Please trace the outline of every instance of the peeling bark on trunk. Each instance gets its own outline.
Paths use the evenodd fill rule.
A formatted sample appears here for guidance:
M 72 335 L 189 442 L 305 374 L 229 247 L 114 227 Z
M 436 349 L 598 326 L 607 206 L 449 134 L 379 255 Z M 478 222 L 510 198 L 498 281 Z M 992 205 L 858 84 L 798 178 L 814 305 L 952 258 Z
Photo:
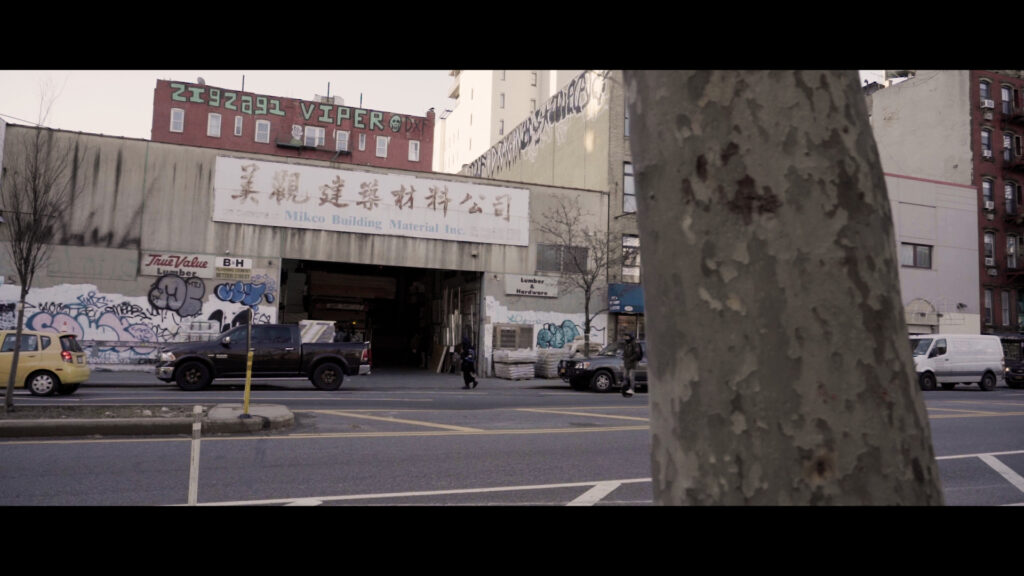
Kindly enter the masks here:
M 941 505 L 942 495 L 926 411 L 915 379 L 901 301 L 891 210 L 856 71 L 626 71 L 625 82 L 629 100 L 647 317 L 653 445 L 652 462 L 655 502 L 676 505 Z

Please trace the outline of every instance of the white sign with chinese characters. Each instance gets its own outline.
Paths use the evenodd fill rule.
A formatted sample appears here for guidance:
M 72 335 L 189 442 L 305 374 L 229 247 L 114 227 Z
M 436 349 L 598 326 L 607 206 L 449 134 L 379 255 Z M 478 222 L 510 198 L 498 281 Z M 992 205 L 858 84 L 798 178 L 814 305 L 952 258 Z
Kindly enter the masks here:
M 505 274 L 505 293 L 508 295 L 550 297 L 554 298 L 558 296 L 558 277 L 550 276 L 529 276 Z
M 523 189 L 424 178 L 410 175 L 375 173 L 260 161 L 249 159 L 218 156 L 215 170 L 213 220 L 224 222 L 460 241 L 523 246 L 529 246 L 529 190 Z

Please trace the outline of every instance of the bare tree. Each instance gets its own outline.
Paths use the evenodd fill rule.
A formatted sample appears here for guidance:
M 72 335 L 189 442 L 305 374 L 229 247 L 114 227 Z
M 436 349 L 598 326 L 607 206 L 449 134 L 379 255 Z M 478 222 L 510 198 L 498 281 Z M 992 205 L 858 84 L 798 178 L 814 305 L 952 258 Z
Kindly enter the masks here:
M 5 162 L 0 191 L 0 205 L 5 223 L 0 225 L 20 287 L 20 295 L 17 307 L 16 333 L 11 370 L 7 384 L 4 405 L 5 412 L 14 410 L 13 391 L 21 349 L 25 302 L 37 271 L 46 264 L 50 255 L 53 241 L 72 197 L 73 187 L 72 170 L 76 149 L 72 140 L 62 140 L 54 130 L 38 127 L 5 150 Z M 44 123 L 53 101 L 43 98 L 40 110 L 40 126 Z
M 638 218 L 645 265 L 643 269 L 651 386 L 652 467 L 655 501 L 665 504 L 807 505 L 918 505 L 943 503 L 926 411 L 914 375 L 902 310 L 891 208 L 856 71 L 701 71 L 625 71 L 632 127 L 631 146 L 637 181 Z
M 583 210 L 577 197 L 569 199 L 560 197 L 554 201 L 555 206 L 538 225 L 539 230 L 547 236 L 547 242 L 558 250 L 562 269 L 559 284 L 561 289 L 568 292 L 578 291 L 583 295 L 584 309 L 584 348 L 586 357 L 590 355 L 590 334 L 593 321 L 601 314 L 607 311 L 606 284 L 607 271 L 621 256 L 610 246 L 608 233 L 601 227 L 589 224 L 591 215 Z

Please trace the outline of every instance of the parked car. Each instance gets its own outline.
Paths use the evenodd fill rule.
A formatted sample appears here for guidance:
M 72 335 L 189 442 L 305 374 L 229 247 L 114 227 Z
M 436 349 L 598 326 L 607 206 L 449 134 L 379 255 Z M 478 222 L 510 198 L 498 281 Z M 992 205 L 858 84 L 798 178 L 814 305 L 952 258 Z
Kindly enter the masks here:
M 1004 350 L 999 338 L 993 335 L 951 334 L 922 334 L 909 337 L 915 369 L 922 390 L 934 390 L 938 382 L 944 390 L 951 390 L 958 384 L 977 384 L 983 391 L 990 391 L 996 387 L 999 377 L 1004 376 Z
M 1009 388 L 1017 389 L 1024 388 L 1024 361 L 1020 360 L 1010 360 L 1005 360 L 1004 375 L 1004 381 Z
M 43 396 L 58 394 L 64 395 L 73 393 L 89 378 L 91 370 L 87 361 L 87 356 L 74 334 L 23 330 L 14 388 L 26 387 L 32 394 Z M 0 331 L 0 388 L 7 388 L 12 366 L 17 332 L 13 330 Z
M 371 359 L 369 342 L 344 342 L 302 343 L 300 326 L 292 324 L 257 324 L 251 326 L 251 343 L 254 350 L 251 371 L 251 376 L 262 378 L 307 377 L 317 389 L 336 391 L 342 384 L 345 375 L 370 374 Z M 240 324 L 211 341 L 171 344 L 161 349 L 156 374 L 162 381 L 175 382 L 182 390 L 193 391 L 205 389 L 216 378 L 243 378 L 247 373 L 249 326 Z
M 596 392 L 603 392 L 622 387 L 624 383 L 624 366 L 622 356 L 625 342 L 618 342 L 606 346 L 597 353 L 589 358 L 581 356 L 563 359 L 559 362 L 558 375 L 575 390 L 592 390 Z M 635 376 L 634 388 L 638 391 L 646 391 L 648 386 L 647 371 L 647 350 L 645 341 L 638 341 L 644 356 L 638 363 Z

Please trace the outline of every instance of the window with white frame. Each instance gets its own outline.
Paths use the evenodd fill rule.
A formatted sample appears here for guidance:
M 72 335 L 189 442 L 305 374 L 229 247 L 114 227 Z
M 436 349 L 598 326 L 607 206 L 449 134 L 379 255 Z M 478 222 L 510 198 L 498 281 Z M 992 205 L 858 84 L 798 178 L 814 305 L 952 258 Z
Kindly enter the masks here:
M 169 131 L 179 133 L 183 132 L 184 126 L 184 119 L 185 113 L 183 109 L 177 108 L 171 108 Z
M 633 165 L 629 162 L 625 162 L 623 168 L 623 213 L 636 213 L 635 183 L 633 172 Z
M 979 88 L 980 98 L 983 100 L 991 99 L 991 85 L 990 81 L 986 80 L 981 80 L 979 84 Z
M 986 178 L 982 180 L 982 186 L 983 200 L 987 202 L 994 202 L 994 194 L 993 190 L 994 186 L 993 180 Z
M 504 121 L 502 118 L 499 122 L 498 129 L 498 134 L 503 136 L 504 132 Z
M 581 273 L 589 269 L 588 259 L 589 255 L 587 248 L 578 246 L 568 247 L 560 245 L 537 243 L 537 271 L 545 271 L 567 273 Z
M 346 152 L 349 151 L 349 140 L 350 134 L 348 131 L 336 130 L 335 135 L 335 151 L 342 151 Z
M 1017 186 L 1014 182 L 1010 181 L 1004 183 L 1004 189 L 1005 209 L 1007 214 L 1014 215 L 1018 212 L 1017 207 L 1018 201 Z
M 538 74 L 537 72 L 531 72 L 531 86 L 537 86 Z
M 311 147 L 322 147 L 325 143 L 325 128 L 316 126 L 306 126 L 304 129 L 304 146 Z
M 1013 91 L 1011 86 L 1003 85 L 1001 88 L 1001 110 L 1003 114 L 1010 114 L 1012 110 L 1012 97 Z
M 1003 133 L 1003 158 L 1004 162 L 1011 162 L 1013 155 L 1013 135 L 1009 133 Z
M 235 116 L 234 123 L 234 136 L 242 136 L 243 130 L 243 116 Z
M 408 160 L 412 162 L 418 162 L 420 159 L 420 142 L 416 140 L 410 140 L 409 143 Z
M 499 108 L 504 109 L 505 107 L 505 94 L 500 92 L 499 97 Z
M 981 146 L 984 158 L 992 158 L 992 134 L 991 130 L 987 129 L 982 129 L 981 134 Z
M 622 235 L 622 266 L 621 273 L 623 283 L 640 283 L 640 269 L 641 265 L 640 252 L 640 238 L 636 235 Z
M 530 99 L 530 112 L 534 112 L 536 109 L 536 99 Z
M 386 158 L 388 153 L 388 149 L 389 137 L 381 136 L 376 136 L 376 157 Z
M 993 304 L 992 299 L 992 289 L 984 289 L 984 305 L 985 309 L 984 314 L 985 318 L 984 318 L 986 325 L 991 325 L 993 322 L 993 312 L 992 308 Z
M 208 116 L 207 135 L 211 137 L 219 138 L 221 134 L 221 114 L 217 113 L 209 113 Z
M 358 139 L 358 151 L 365 151 L 366 147 L 366 133 L 360 133 Z
M 256 123 L 255 136 L 254 138 L 256 142 L 265 143 L 269 143 L 270 139 L 270 122 L 266 120 L 257 120 Z
M 986 261 L 986 265 L 991 266 L 994 261 L 995 255 L 995 232 L 986 232 L 984 235 L 984 257 Z
M 1005 290 L 1001 292 L 1001 315 L 1002 325 L 1006 326 L 1010 325 L 1010 307 L 1009 309 L 1010 297 L 1009 292 Z
M 1007 268 L 1012 270 L 1017 268 L 1017 256 L 1019 244 L 1019 237 L 1015 235 L 1007 235 Z
M 909 243 L 902 243 L 900 246 L 900 262 L 901 266 L 930 269 L 932 260 L 932 246 Z

